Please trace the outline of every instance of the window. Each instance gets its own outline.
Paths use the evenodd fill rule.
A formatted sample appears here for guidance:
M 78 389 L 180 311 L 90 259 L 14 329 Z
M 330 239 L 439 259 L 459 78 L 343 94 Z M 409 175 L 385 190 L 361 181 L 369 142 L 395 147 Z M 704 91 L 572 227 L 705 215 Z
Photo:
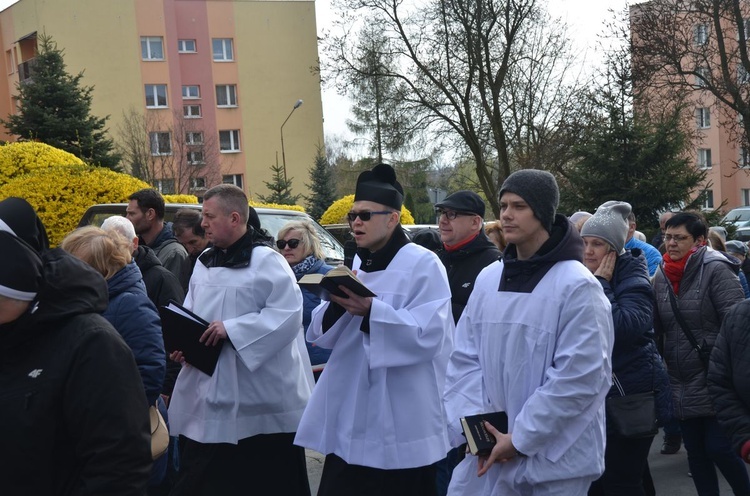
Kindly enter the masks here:
M 201 105 L 183 105 L 183 116 L 190 119 L 195 118 L 201 118 Z
M 149 134 L 151 151 L 152 156 L 164 156 L 172 154 L 171 141 L 171 133 L 167 132 L 151 132 Z
M 740 190 L 742 201 L 742 205 L 745 206 L 750 206 L 750 189 L 742 189 Z
M 695 110 L 697 127 L 700 129 L 705 129 L 710 127 L 710 109 L 705 107 L 701 108 L 698 108 Z
M 714 207 L 713 194 L 713 190 L 707 189 L 702 192 L 701 196 L 702 208 L 705 209 L 713 209 Z
M 696 24 L 693 29 L 693 40 L 695 45 L 705 45 L 708 40 L 708 24 Z
M 206 189 L 206 179 L 201 177 L 193 177 L 195 178 L 190 178 L 190 185 L 191 189 Z
M 240 152 L 239 130 L 224 130 L 219 132 L 220 146 L 220 150 L 222 153 L 235 152 Z
M 167 108 L 167 85 L 145 85 L 146 104 L 147 108 Z
M 707 86 L 707 83 L 709 79 L 709 71 L 707 67 L 697 67 L 695 70 L 696 74 L 695 75 L 695 85 L 698 87 L 703 87 Z
M 234 61 L 233 52 L 233 40 L 230 38 L 216 38 L 212 39 L 213 61 Z
M 191 165 L 200 165 L 205 163 L 204 155 L 202 151 L 188 151 L 187 154 L 187 163 Z
M 711 149 L 706 149 L 702 148 L 698 150 L 698 162 L 697 166 L 701 169 L 707 169 L 711 168 L 712 164 L 711 159 Z
M 178 52 L 183 53 L 197 53 L 196 46 L 196 39 L 179 39 L 178 42 Z
M 199 145 L 203 144 L 203 132 L 186 132 L 185 138 L 186 144 L 191 145 Z
M 237 107 L 236 85 L 216 85 L 216 91 L 217 107 Z
M 14 59 L 14 55 L 12 50 L 7 50 L 6 53 L 6 62 L 8 73 L 9 75 L 14 73 L 16 69 L 16 65 Z
M 154 181 L 154 188 L 158 190 L 162 194 L 175 194 L 175 182 L 173 178 L 169 178 L 167 179 L 159 179 Z
M 750 20 L 746 19 L 743 19 L 742 22 L 744 34 L 745 41 L 749 41 L 750 39 Z M 739 34 L 738 32 L 738 40 L 740 39 Z
M 225 184 L 232 184 L 240 188 L 242 188 L 242 175 L 240 174 L 234 174 L 230 175 L 223 175 L 222 178 L 222 183 Z
M 748 148 L 742 147 L 739 152 L 738 163 L 739 168 L 746 168 L 750 167 L 750 151 Z
M 200 87 L 197 85 L 182 85 L 182 95 L 183 99 L 200 99 Z
M 750 83 L 750 75 L 743 65 L 738 65 L 737 68 L 737 80 L 738 84 L 745 84 Z
M 163 43 L 163 37 L 141 37 L 141 42 L 142 60 L 164 60 Z

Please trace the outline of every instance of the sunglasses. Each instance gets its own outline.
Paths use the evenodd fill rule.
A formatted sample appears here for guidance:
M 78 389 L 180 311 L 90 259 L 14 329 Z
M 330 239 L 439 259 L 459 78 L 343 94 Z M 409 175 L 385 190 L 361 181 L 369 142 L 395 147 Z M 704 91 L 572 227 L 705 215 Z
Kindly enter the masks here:
M 296 249 L 299 245 L 301 241 L 302 240 L 296 239 L 291 239 L 287 240 L 277 240 L 276 243 L 277 248 L 281 250 L 285 249 L 286 245 L 288 244 L 291 249 Z
M 351 212 L 347 213 L 346 217 L 350 223 L 355 221 L 358 216 L 361 220 L 365 222 L 370 220 L 373 215 L 380 215 L 391 214 L 393 211 L 364 211 L 360 212 Z

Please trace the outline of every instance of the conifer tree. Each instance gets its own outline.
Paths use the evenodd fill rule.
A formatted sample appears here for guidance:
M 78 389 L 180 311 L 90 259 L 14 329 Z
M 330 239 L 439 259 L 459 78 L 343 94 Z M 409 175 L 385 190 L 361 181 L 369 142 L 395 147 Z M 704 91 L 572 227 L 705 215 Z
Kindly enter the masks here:
M 293 178 L 285 179 L 283 166 L 277 164 L 270 167 L 273 174 L 271 181 L 264 181 L 264 183 L 271 193 L 268 195 L 258 195 L 261 201 L 265 203 L 274 203 L 284 205 L 295 205 L 301 195 L 292 195 L 292 182 Z
M 108 116 L 103 118 L 91 115 L 91 108 L 93 87 L 81 85 L 83 71 L 74 76 L 66 73 L 63 52 L 49 36 L 39 36 L 39 52 L 34 60 L 30 79 L 18 83 L 18 112 L 0 121 L 10 133 L 18 136 L 22 139 L 39 141 L 73 154 L 90 164 L 107 167 L 116 171 L 121 157 L 114 151 L 114 142 L 108 135 L 105 126 Z
M 336 195 L 332 172 L 323 147 L 318 145 L 316 154 L 314 164 L 309 170 L 310 184 L 306 184 L 312 195 L 304 197 L 307 201 L 307 211 L 314 219 L 319 220 L 327 209 L 336 199 Z

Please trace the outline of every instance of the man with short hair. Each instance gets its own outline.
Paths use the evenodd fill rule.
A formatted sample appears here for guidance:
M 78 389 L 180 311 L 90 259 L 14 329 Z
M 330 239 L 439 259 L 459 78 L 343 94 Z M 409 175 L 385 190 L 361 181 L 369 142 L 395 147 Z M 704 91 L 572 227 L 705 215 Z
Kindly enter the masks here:
M 202 219 L 201 213 L 193 209 L 185 208 L 177 211 L 173 221 L 172 226 L 175 238 L 185 247 L 191 259 L 193 266 L 199 256 L 210 244 L 201 225 Z
M 399 222 L 404 192 L 391 166 L 380 164 L 358 176 L 354 202 L 347 216 L 358 248 L 352 265 L 359 278 L 377 297 L 361 297 L 339 285 L 348 297 L 335 296 L 315 309 L 306 336 L 314 345 L 334 349 L 302 418 L 295 442 L 326 455 L 318 496 L 363 494 L 389 496 L 434 495 L 436 478 L 435 463 L 445 457 L 448 448 L 442 402 L 445 367 L 450 353 L 453 322 L 450 311 L 450 291 L 444 268 L 435 254 L 409 241 Z
M 164 223 L 165 207 L 164 200 L 160 193 L 153 188 L 139 190 L 129 196 L 129 203 L 126 209 L 126 217 L 133 223 L 136 234 L 140 237 L 140 243 L 153 249 L 163 266 L 178 278 L 184 290 L 187 291 L 187 287 L 190 277 L 190 263 L 187 251 L 174 237 L 171 223 Z
M 461 190 L 450 195 L 435 205 L 439 220 L 439 230 L 443 248 L 436 252 L 446 269 L 451 291 L 453 320 L 457 323 L 473 289 L 476 278 L 481 270 L 488 265 L 498 260 L 501 254 L 495 245 L 488 239 L 483 230 L 485 205 L 481 197 L 472 191 Z
M 658 232 L 654 236 L 651 242 L 651 245 L 660 250 L 663 244 L 663 235 L 664 237 L 666 222 L 676 213 L 668 211 L 661 214 L 659 218 L 659 222 L 660 228 Z
M 501 259 L 481 272 L 456 330 L 454 351 L 449 364 L 445 393 L 445 402 L 451 440 L 454 446 L 463 442 L 459 419 L 468 415 L 504 411 L 508 418 L 507 435 L 484 423 L 497 440 L 490 456 L 468 456 L 454 469 L 449 494 L 458 495 L 586 494 L 590 484 L 604 472 L 605 427 L 604 402 L 611 385 L 611 357 L 614 335 L 610 304 L 597 280 L 583 265 L 583 242 L 577 231 L 565 216 L 556 215 L 559 191 L 554 177 L 549 172 L 529 169 L 515 172 L 506 179 L 500 192 L 501 223 L 508 245 Z
M 661 263 L 662 259 L 661 253 L 651 245 L 640 240 L 635 237 L 637 226 L 635 214 L 631 211 L 628 217 L 629 228 L 627 234 L 625 248 L 629 250 L 636 249 L 640 250 L 645 256 L 648 266 L 649 277 L 652 277 Z
M 211 323 L 200 339 L 206 346 L 222 346 L 215 372 L 210 376 L 186 363 L 178 377 L 170 404 L 171 431 L 184 437 L 179 474 L 171 495 L 245 495 L 252 489 L 261 494 L 310 495 L 303 449 L 293 445 L 294 435 L 313 386 L 313 379 L 302 332 L 302 295 L 287 261 L 259 237 L 256 231 L 247 231 L 248 201 L 243 191 L 234 185 L 222 184 L 208 190 L 204 196 L 202 225 L 213 246 L 200 256 L 194 270 L 184 306 Z M 178 350 L 169 356 L 180 362 L 183 355 Z

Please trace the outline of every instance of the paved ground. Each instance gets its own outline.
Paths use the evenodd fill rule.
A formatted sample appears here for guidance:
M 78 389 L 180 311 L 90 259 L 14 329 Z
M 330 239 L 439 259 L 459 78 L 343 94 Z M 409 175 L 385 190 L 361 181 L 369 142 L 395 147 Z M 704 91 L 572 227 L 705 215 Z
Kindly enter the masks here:
M 688 475 L 688 469 L 687 456 L 684 448 L 674 455 L 663 455 L 659 453 L 662 442 L 661 432 L 654 440 L 649 458 L 649 462 L 657 495 L 662 496 L 682 496 L 695 495 L 696 493 L 692 480 Z M 324 457 L 316 452 L 307 449 L 307 466 L 312 495 L 316 495 L 321 474 Z M 719 474 L 721 494 L 733 494 L 723 477 Z

